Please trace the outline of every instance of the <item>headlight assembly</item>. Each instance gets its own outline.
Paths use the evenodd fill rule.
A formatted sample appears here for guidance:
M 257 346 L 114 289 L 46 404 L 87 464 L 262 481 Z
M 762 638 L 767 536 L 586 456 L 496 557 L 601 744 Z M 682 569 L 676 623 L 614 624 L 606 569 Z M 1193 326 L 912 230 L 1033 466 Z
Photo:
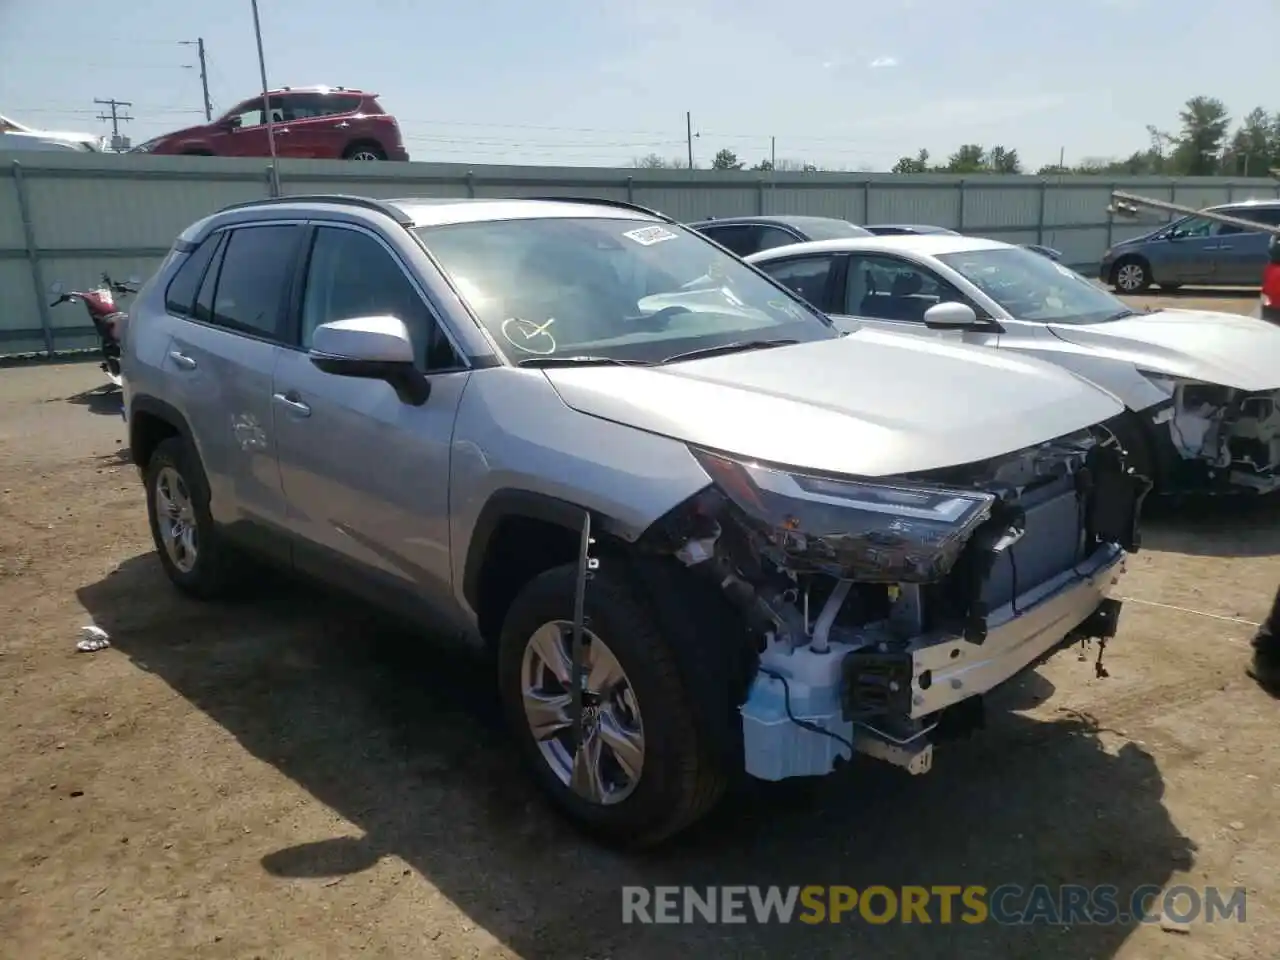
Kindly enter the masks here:
M 827 479 L 777 467 L 769 467 L 703 450 L 691 449 L 722 494 L 738 508 L 746 524 L 779 563 L 800 573 L 806 570 L 869 582 L 930 582 L 946 576 L 970 537 L 991 515 L 996 496 L 985 491 L 952 489 L 895 479 Z

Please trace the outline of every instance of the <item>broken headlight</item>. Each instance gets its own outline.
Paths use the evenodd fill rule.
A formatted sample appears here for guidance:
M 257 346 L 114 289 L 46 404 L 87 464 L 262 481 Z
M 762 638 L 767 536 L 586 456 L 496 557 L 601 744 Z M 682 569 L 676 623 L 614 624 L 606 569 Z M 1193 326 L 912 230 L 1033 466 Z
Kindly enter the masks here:
M 780 566 L 799 572 L 820 572 L 839 578 L 854 578 L 867 582 L 930 582 L 944 577 L 954 565 L 971 534 L 990 517 L 996 495 L 976 490 L 952 489 L 897 479 L 831 479 L 745 461 L 694 448 L 692 452 L 722 494 L 736 507 L 739 521 L 753 534 L 760 551 Z

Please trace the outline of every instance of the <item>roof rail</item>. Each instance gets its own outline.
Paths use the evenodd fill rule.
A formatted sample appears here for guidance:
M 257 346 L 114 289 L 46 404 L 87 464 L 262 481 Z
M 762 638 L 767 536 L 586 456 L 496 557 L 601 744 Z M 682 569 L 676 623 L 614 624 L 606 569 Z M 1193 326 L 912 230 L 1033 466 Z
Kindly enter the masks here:
M 222 212 L 259 206 L 289 203 L 328 203 L 338 205 L 357 206 L 385 214 L 402 226 L 409 227 L 413 225 L 413 220 L 400 208 L 389 202 L 369 197 L 335 194 L 327 194 L 311 195 L 301 194 L 239 202 L 223 207 L 218 212 Z
M 674 219 L 658 211 L 627 201 L 602 198 L 570 195 L 571 196 L 546 196 L 511 198 L 550 202 L 592 204 L 615 207 L 629 210 L 646 214 L 669 223 L 678 223 Z

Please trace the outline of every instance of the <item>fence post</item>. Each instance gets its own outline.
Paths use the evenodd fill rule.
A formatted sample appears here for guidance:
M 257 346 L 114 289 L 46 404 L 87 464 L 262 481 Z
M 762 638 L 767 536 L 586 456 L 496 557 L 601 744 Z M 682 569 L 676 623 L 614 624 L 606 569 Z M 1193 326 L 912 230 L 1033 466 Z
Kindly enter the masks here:
M 863 213 L 862 217 L 864 225 L 871 222 L 870 211 L 870 199 L 872 183 L 870 179 L 863 181 Z
M 1107 240 L 1106 238 L 1107 249 L 1110 249 L 1114 244 L 1114 212 L 1111 208 L 1112 204 L 1110 196 L 1108 199 L 1107 222 Z M 1119 183 L 1112 183 L 1110 186 L 1111 194 L 1114 194 L 1119 187 Z
M 626 198 L 628 203 L 634 203 L 634 177 L 629 175 L 626 179 Z
M 47 357 L 51 359 L 55 353 L 50 311 L 44 279 L 37 247 L 32 212 L 20 162 L 16 160 L 11 163 L 20 216 L 22 223 L 25 243 L 42 331 L 45 342 Z
M 763 179 L 757 179 L 757 216 L 762 216 L 766 214 L 765 205 L 765 191 Z
M 1046 207 L 1048 188 L 1048 180 L 1041 178 L 1039 187 L 1037 230 L 1037 243 L 1043 245 L 1046 220 Z
M 958 182 L 959 202 L 957 231 L 963 234 L 965 227 L 965 209 L 966 187 L 965 179 L 961 178 Z
M 468 170 L 465 176 L 465 178 L 468 194 L 468 198 L 472 199 L 476 198 L 475 179 L 474 171 Z

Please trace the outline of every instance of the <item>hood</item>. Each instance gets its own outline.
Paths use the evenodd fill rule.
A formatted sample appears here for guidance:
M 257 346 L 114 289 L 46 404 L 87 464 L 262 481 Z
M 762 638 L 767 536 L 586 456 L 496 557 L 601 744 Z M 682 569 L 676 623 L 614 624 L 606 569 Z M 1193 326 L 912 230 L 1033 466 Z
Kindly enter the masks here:
M 37 142 L 64 145 L 86 145 L 92 148 L 96 149 L 100 141 L 100 137 L 90 134 L 73 132 L 38 130 L 22 130 L 18 131 L 3 131 L 3 137 L 11 142 L 13 138 L 20 138 L 24 141 Z
M 1142 369 L 1248 391 L 1260 391 L 1280 388 L 1280 328 L 1255 318 L 1236 314 L 1174 309 L 1167 309 L 1114 321 L 1083 325 L 1050 324 L 1050 329 L 1058 338 L 1107 358 L 1128 361 Z
M 566 404 L 579 412 L 739 456 L 817 471 L 856 476 L 888 476 L 985 460 L 1082 429 L 1121 413 L 1119 400 L 1054 365 L 996 350 L 863 328 L 842 338 L 651 367 L 594 367 L 543 370 Z

